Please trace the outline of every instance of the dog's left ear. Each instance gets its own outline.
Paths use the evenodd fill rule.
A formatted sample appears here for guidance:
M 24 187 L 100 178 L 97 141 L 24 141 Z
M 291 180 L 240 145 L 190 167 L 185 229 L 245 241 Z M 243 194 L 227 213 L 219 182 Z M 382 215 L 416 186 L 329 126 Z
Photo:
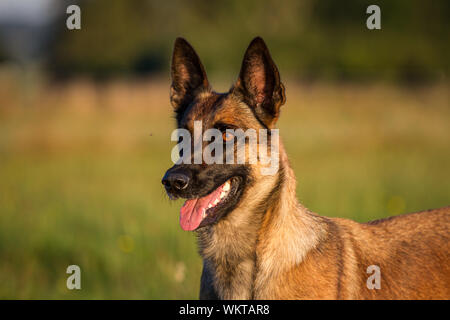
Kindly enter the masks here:
M 171 75 L 172 81 L 170 93 L 170 101 L 176 112 L 177 111 L 181 110 L 194 100 L 196 95 L 203 90 L 209 90 L 209 85 L 205 70 L 197 54 L 190 44 L 184 38 L 177 38 L 174 45 L 171 68 Z
M 278 70 L 270 55 L 268 48 L 262 38 L 256 37 L 250 44 L 245 53 L 239 77 L 233 89 L 235 93 L 241 95 L 245 103 L 254 109 L 257 116 L 267 127 L 272 128 L 275 124 L 279 116 L 280 107 L 285 103 L 285 90 L 280 78 Z

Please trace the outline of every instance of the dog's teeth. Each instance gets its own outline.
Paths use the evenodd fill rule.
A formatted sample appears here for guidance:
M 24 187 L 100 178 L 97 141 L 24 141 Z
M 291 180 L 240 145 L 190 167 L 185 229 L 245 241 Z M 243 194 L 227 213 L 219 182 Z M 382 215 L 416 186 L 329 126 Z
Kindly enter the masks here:
M 219 199 L 216 199 L 213 204 L 216 205 L 219 201 Z
M 212 206 L 211 202 L 208 206 L 208 208 L 211 208 Z
M 227 181 L 224 186 L 222 190 L 224 191 L 228 191 L 230 188 L 230 183 L 231 182 Z
M 206 216 L 206 211 L 204 210 L 203 209 L 202 218 L 205 218 Z

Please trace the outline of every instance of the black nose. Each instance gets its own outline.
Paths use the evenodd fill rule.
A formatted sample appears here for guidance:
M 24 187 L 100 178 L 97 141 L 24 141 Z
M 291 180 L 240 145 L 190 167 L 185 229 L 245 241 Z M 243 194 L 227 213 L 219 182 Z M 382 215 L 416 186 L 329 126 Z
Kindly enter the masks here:
M 168 189 L 172 190 L 173 191 L 180 191 L 187 188 L 189 184 L 190 180 L 189 174 L 185 172 L 175 171 L 171 172 L 171 170 L 168 170 L 162 180 L 162 184 Z

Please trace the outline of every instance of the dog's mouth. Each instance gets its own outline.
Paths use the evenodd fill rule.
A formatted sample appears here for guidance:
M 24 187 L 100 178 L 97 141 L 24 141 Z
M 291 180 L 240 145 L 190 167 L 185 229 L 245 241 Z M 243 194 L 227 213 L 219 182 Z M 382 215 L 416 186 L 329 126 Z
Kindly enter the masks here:
M 235 206 L 237 202 L 240 193 L 242 178 L 237 176 L 231 178 L 204 197 L 191 199 L 187 200 L 182 207 L 180 211 L 180 224 L 183 230 L 188 231 L 192 231 L 211 224 L 215 223 Z

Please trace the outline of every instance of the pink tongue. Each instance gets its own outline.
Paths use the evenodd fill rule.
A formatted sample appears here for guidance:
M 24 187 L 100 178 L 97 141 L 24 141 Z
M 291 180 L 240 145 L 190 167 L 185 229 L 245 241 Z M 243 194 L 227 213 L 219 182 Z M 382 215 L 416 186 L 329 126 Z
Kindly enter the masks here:
M 198 228 L 203 219 L 202 217 L 203 211 L 207 210 L 210 203 L 212 204 L 219 196 L 222 190 L 222 186 L 218 188 L 210 194 L 202 198 L 187 200 L 184 204 L 180 211 L 180 224 L 183 230 L 188 231 L 192 231 Z

